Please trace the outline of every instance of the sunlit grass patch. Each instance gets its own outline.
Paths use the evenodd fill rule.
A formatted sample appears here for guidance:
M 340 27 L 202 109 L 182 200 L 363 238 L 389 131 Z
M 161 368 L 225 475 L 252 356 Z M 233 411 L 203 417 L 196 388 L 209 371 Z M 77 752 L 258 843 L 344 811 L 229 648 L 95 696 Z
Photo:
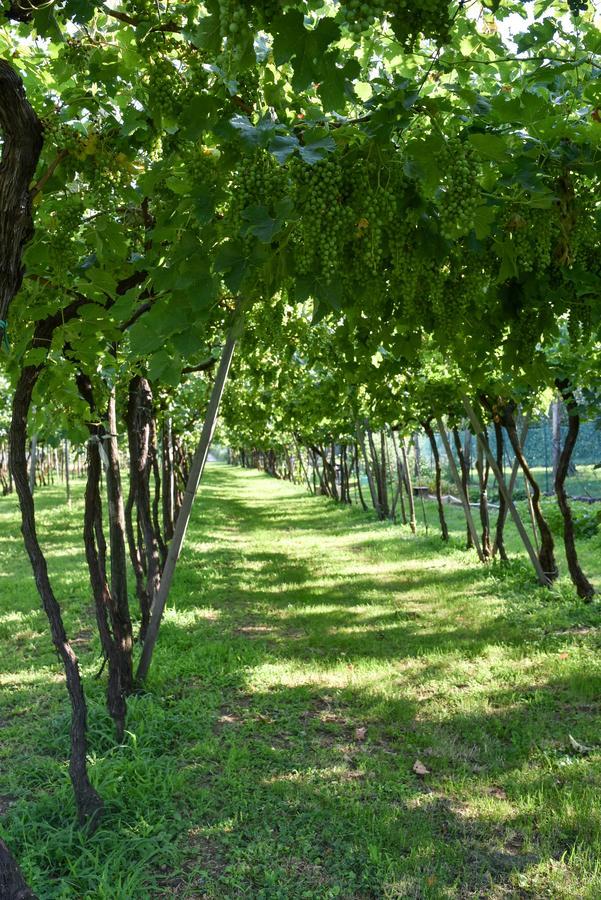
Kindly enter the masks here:
M 168 607 L 146 692 L 131 699 L 125 741 L 116 746 L 104 697 L 81 535 L 81 484 L 70 512 L 57 487 L 38 492 L 40 534 L 51 553 L 50 570 L 84 673 L 89 700 L 91 776 L 107 801 L 107 817 L 91 839 L 76 829 L 67 771 L 68 711 L 63 677 L 48 637 L 25 556 L 18 543 L 18 514 L 13 500 L 0 500 L 0 531 L 12 540 L 0 543 L 3 580 L 0 595 L 0 811 L 4 831 L 41 900 L 53 898 L 317 898 L 600 897 L 601 670 L 599 606 L 580 604 L 565 582 L 554 595 L 537 588 L 521 562 L 485 568 L 461 548 L 464 530 L 456 510 L 450 510 L 452 545 L 444 548 L 437 537 L 434 511 L 429 507 L 430 534 L 390 526 L 254 472 L 211 467 L 200 495 Z M 413 771 L 417 759 L 427 768 L 424 776 Z

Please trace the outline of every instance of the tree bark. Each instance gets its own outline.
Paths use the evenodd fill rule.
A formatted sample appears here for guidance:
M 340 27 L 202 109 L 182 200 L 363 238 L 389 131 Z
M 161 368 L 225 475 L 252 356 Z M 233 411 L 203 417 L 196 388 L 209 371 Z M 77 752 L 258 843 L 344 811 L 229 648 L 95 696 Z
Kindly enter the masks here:
M 151 444 L 153 413 L 153 402 L 151 386 L 147 379 L 141 376 L 135 376 L 130 382 L 128 404 L 126 416 L 130 459 L 130 495 L 128 499 L 128 509 L 131 517 L 132 502 L 135 503 L 145 556 L 144 579 L 140 577 L 140 549 L 132 547 L 131 522 L 128 531 L 128 540 L 130 548 L 130 555 L 137 565 L 136 580 L 142 618 L 140 638 L 143 643 L 150 619 L 150 605 L 160 583 L 160 563 L 158 542 L 153 525 L 150 495 L 150 476 L 152 464 L 152 448 Z M 132 557 L 132 548 L 136 551 Z
M 356 427 L 357 439 L 363 455 L 370 492 L 373 506 L 380 520 L 384 518 L 379 502 L 378 496 L 370 462 L 367 453 L 365 441 L 365 433 L 357 422 Z
M 32 201 L 30 187 L 33 179 L 43 144 L 41 123 L 27 100 L 21 79 L 7 60 L 0 60 L 0 133 L 2 140 L 2 154 L 0 166 L 0 343 L 6 334 L 8 313 L 11 302 L 21 286 L 23 275 L 22 255 L 25 246 L 33 234 Z
M 509 403 L 503 409 L 500 415 L 515 454 L 532 491 L 532 505 L 536 522 L 540 533 L 541 543 L 539 554 L 539 561 L 546 576 L 552 581 L 559 576 L 554 554 L 554 544 L 551 531 L 542 512 L 540 504 L 540 488 L 529 467 L 521 448 L 514 416 L 515 404 Z
M 95 604 L 97 622 L 104 655 L 108 665 L 107 708 L 115 723 L 117 740 L 121 741 L 124 733 L 126 714 L 126 697 L 131 693 L 133 685 L 133 670 L 132 655 L 133 643 L 132 626 L 127 598 L 119 598 L 108 584 L 106 564 L 106 543 L 104 532 L 100 486 L 103 460 L 107 471 L 107 486 L 110 479 L 111 460 L 105 449 L 116 424 L 114 407 L 108 418 L 109 434 L 104 426 L 96 421 L 98 417 L 91 380 L 80 372 L 77 378 L 78 390 L 90 408 L 87 479 L 85 494 L 84 519 L 84 542 L 91 586 Z
M 26 883 L 21 871 L 5 843 L 0 838 L 0 897 L 3 900 L 37 900 L 36 896 Z
M 67 638 L 60 608 L 50 584 L 46 561 L 37 536 L 33 497 L 29 487 L 26 456 L 27 417 L 35 384 L 41 371 L 40 367 L 28 366 L 22 370 L 14 393 L 10 431 L 11 467 L 21 509 L 23 537 L 40 597 L 49 622 L 53 642 L 63 664 L 72 708 L 71 733 L 71 750 L 69 770 L 80 822 L 95 823 L 103 808 L 101 798 L 90 783 L 87 771 L 87 709 L 77 659 Z
M 406 491 L 406 482 L 404 474 L 403 465 L 398 448 L 394 430 L 391 432 L 393 447 L 395 454 L 397 477 L 397 497 L 400 502 L 401 512 L 401 520 L 403 525 L 407 524 L 406 510 L 404 496 L 404 491 Z
M 485 459 L 484 444 L 488 445 L 488 437 L 485 431 L 480 434 L 477 444 L 477 455 L 476 468 L 478 477 L 479 489 L 479 510 L 482 529 L 481 538 L 483 553 L 486 559 L 490 559 L 492 552 L 490 540 L 490 526 L 488 506 L 488 495 L 487 491 L 490 468 L 488 463 Z
M 568 380 L 556 379 L 556 386 L 561 393 L 568 415 L 568 432 L 559 459 L 555 476 L 555 491 L 563 519 L 563 527 L 564 543 L 569 572 L 579 597 L 588 601 L 592 599 L 595 592 L 593 585 L 589 582 L 579 563 L 575 541 L 573 517 L 565 488 L 565 480 L 569 473 L 572 454 L 578 438 L 580 422 L 577 404 Z
M 505 493 L 499 488 L 499 509 L 496 524 L 494 544 L 492 550 L 492 556 L 497 549 L 500 557 L 503 562 L 508 562 L 508 558 L 504 542 L 504 529 L 507 513 L 507 504 Z M 496 444 L 496 463 L 499 471 L 503 474 L 503 453 L 504 449 L 503 432 L 501 424 L 495 419 L 494 424 Z
M 561 400 L 554 400 L 551 405 L 551 414 L 552 434 L 551 438 L 552 452 L 552 468 L 553 480 L 555 483 L 559 466 L 562 449 L 561 428 Z
M 497 480 L 500 489 L 504 492 L 507 505 L 519 534 L 535 570 L 539 583 L 544 586 L 549 586 L 550 582 L 531 543 L 511 496 L 510 490 L 505 483 L 502 470 L 498 468 L 494 457 L 491 452 L 487 442 L 483 440 L 482 433 L 484 429 L 472 405 L 466 396 L 462 394 L 462 401 L 478 439 L 481 443 L 488 460 Z
M 96 618 L 104 656 L 108 663 L 107 708 L 115 723 L 117 739 L 119 742 L 123 739 L 126 715 L 125 691 L 122 682 L 120 652 L 121 648 L 111 631 L 110 619 L 115 619 L 114 603 L 107 581 L 105 567 L 98 552 L 95 537 L 98 519 L 101 519 L 100 508 L 100 481 L 101 461 L 98 442 L 90 442 L 88 449 L 88 472 L 85 495 L 84 530 L 84 541 L 91 586 L 95 604 Z M 131 687 L 131 638 L 128 643 L 129 684 Z
M 358 443 L 355 443 L 354 462 L 357 481 L 357 491 L 359 500 L 363 511 L 367 511 L 368 507 L 365 501 L 361 485 L 360 465 L 359 458 L 360 455 Z
M 174 468 L 171 419 L 168 415 L 163 423 L 162 434 L 162 442 L 163 492 L 162 498 L 163 516 L 163 532 L 166 543 L 172 539 L 174 526 Z M 241 465 L 245 467 L 245 452 L 241 450 Z
M 435 435 L 429 419 L 422 423 L 425 432 L 429 440 L 435 467 L 435 490 L 442 540 L 446 542 L 449 540 L 449 534 L 445 516 L 441 490 L 442 476 L 440 462 L 440 456 L 437 445 Z
M 409 510 L 409 523 L 412 533 L 416 534 L 416 526 L 415 503 L 411 475 L 408 460 L 405 437 L 400 438 L 400 448 L 403 465 L 404 476 L 406 481 Z
M 455 445 L 459 462 L 461 477 L 461 482 L 463 491 L 469 502 L 469 470 L 465 456 L 463 447 L 457 427 L 455 425 L 452 430 Z M 468 525 L 466 537 L 466 545 L 467 549 L 471 549 L 474 545 L 472 533 Z

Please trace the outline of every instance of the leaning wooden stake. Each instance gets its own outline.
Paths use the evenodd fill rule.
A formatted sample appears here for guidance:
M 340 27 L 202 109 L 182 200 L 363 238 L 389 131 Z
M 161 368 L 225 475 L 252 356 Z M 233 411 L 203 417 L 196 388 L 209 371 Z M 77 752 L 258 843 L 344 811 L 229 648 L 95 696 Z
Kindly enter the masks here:
M 437 427 L 441 436 L 448 460 L 452 475 L 456 485 L 463 507 L 466 519 L 467 525 L 479 558 L 481 562 L 485 562 L 478 535 L 472 515 L 468 496 L 464 491 L 461 479 L 453 455 L 445 427 L 440 417 L 437 417 Z
M 158 590 L 153 600 L 150 620 L 136 676 L 137 682 L 142 682 L 148 673 L 162 617 L 171 586 L 176 566 L 183 544 L 191 514 L 193 504 L 204 469 L 216 424 L 221 400 L 228 375 L 235 347 L 243 326 L 243 315 L 239 305 L 225 343 L 212 391 L 200 439 L 193 460 L 176 524 Z
M 497 480 L 498 485 L 505 498 L 508 509 L 535 570 L 539 583 L 544 586 L 549 586 L 550 582 L 543 570 L 535 550 L 532 544 L 508 489 L 503 475 L 497 464 L 488 444 L 483 437 L 484 427 L 480 421 L 472 405 L 466 396 L 462 394 L 461 398 L 465 409 L 476 434 L 478 440 L 482 447 Z

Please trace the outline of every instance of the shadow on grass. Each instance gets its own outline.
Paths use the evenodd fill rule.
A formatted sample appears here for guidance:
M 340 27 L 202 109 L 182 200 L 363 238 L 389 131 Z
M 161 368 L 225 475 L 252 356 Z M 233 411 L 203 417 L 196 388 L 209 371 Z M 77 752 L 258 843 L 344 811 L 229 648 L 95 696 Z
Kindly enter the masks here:
M 7 835 L 40 897 L 144 898 L 149 897 L 268 898 L 495 897 L 516 889 L 515 877 L 585 845 L 593 852 L 601 837 L 593 799 L 599 784 L 598 762 L 571 749 L 569 735 L 594 746 L 601 677 L 583 653 L 566 662 L 570 671 L 560 676 L 551 668 L 512 683 L 511 662 L 538 652 L 541 631 L 505 615 L 498 591 L 518 594 L 524 585 L 519 572 L 495 581 L 466 554 L 457 564 L 457 548 L 443 548 L 435 538 L 404 539 L 397 529 L 264 479 L 262 475 L 210 468 L 160 636 L 148 693 L 131 700 L 126 741 L 116 748 L 103 704 L 103 685 L 90 677 L 96 642 L 79 644 L 90 702 L 91 772 L 109 807 L 106 821 L 90 840 L 71 826 L 74 816 L 66 769 L 68 716 L 62 683 L 48 683 L 48 672 L 59 672 L 41 622 L 38 635 L 35 593 L 18 587 L 29 571 L 22 557 L 3 556 L 13 588 L 0 621 L 13 650 L 5 656 L 15 677 L 3 683 L 7 715 L 0 725 L 1 807 Z M 86 633 L 89 590 L 83 560 L 70 552 L 80 532 L 62 509 L 55 518 L 50 501 L 43 511 L 53 549 L 57 594 L 70 598 L 66 613 L 72 635 Z M 544 607 L 542 622 L 555 631 L 581 619 L 580 610 Z M 510 656 L 500 678 L 491 671 L 488 657 L 495 647 Z M 422 778 L 412 770 L 418 758 L 430 772 Z M 418 561 L 421 553 L 434 557 L 431 568 Z

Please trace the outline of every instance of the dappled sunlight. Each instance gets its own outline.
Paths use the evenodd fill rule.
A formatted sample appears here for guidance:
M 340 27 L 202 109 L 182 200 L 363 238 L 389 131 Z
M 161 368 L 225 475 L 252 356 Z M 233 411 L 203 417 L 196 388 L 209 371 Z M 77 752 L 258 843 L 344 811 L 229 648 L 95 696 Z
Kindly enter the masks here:
M 548 897 L 557 877 L 569 879 L 599 838 L 600 824 L 594 801 L 601 779 L 597 728 L 601 679 L 596 610 L 572 604 L 554 605 L 511 575 L 479 568 L 472 554 L 378 524 L 255 472 L 209 467 L 177 572 L 146 691 L 130 699 L 126 740 L 117 747 L 105 705 L 97 635 L 91 633 L 89 590 L 84 565 L 74 567 L 70 554 L 53 559 L 60 596 L 90 697 L 90 756 L 92 776 L 114 811 L 112 826 L 100 828 L 94 847 L 118 837 L 129 856 L 148 846 L 155 859 L 166 858 L 164 830 L 199 870 L 226 871 L 235 853 L 240 872 L 250 872 L 288 840 L 280 856 L 285 870 L 296 874 L 300 860 L 316 858 L 315 878 L 332 868 L 329 846 L 351 867 L 372 857 L 386 874 L 377 884 L 385 897 L 419 896 L 420 872 L 438 866 L 437 897 L 455 897 L 457 871 L 473 871 L 474 896 L 489 896 L 490 872 L 510 890 L 519 890 L 519 877 Z M 62 676 L 39 609 L 26 560 L 10 552 L 11 592 L 0 614 L 0 629 L 13 638 L 0 685 L 9 726 L 0 731 L 0 770 L 7 759 L 5 795 L 18 793 L 17 785 L 34 782 L 19 802 L 19 815 L 52 819 L 54 857 L 58 858 L 66 777 L 68 713 Z M 13 737 L 24 714 L 32 725 L 32 748 L 23 748 Z M 580 756 L 570 744 L 569 734 L 591 750 Z M 53 532 L 53 511 L 47 509 L 44 527 Z M 413 772 L 416 759 L 427 769 L 424 777 Z M 33 640 L 40 668 L 32 668 Z

